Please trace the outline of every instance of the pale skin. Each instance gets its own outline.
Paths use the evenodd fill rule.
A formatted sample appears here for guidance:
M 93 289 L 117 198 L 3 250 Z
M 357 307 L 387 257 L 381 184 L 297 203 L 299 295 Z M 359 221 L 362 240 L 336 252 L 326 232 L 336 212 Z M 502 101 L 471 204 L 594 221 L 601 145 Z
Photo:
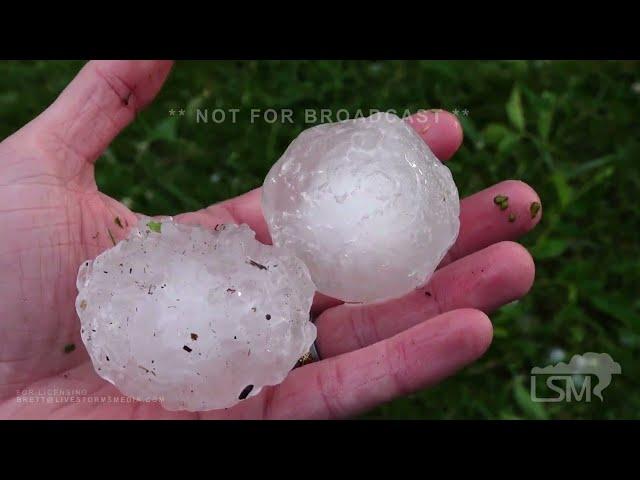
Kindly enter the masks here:
M 270 387 L 230 409 L 197 413 L 165 411 L 158 403 L 85 401 L 25 403 L 24 398 L 54 390 L 77 390 L 85 397 L 120 396 L 118 390 L 95 373 L 79 335 L 79 321 L 74 309 L 78 265 L 113 245 L 108 230 L 118 241 L 126 235 L 127 225 L 136 224 L 135 214 L 122 204 L 97 190 L 93 167 L 106 147 L 158 93 L 173 64 L 167 61 L 93 61 L 88 63 L 48 109 L 0 144 L 0 400 L 0 418 L 201 419 L 256 418 L 260 419 L 341 418 L 357 415 L 387 401 L 436 384 L 482 356 L 492 341 L 492 327 L 487 313 L 526 294 L 534 282 L 534 264 L 528 251 L 512 241 L 533 228 L 541 218 L 541 211 L 532 219 L 529 205 L 540 201 L 534 190 L 520 181 L 507 180 L 461 200 L 461 228 L 458 240 L 428 284 L 403 297 L 370 306 L 349 305 L 318 295 L 313 308 L 317 315 L 318 347 L 324 360 L 295 369 L 281 385 Z M 220 223 L 248 223 L 262 242 L 271 242 L 260 208 L 260 188 L 196 212 L 177 214 L 178 220 L 212 227 Z M 406 119 L 443 162 L 450 159 L 462 142 L 462 130 L 455 116 L 442 111 L 433 111 Z M 498 194 L 509 196 L 509 210 L 501 211 L 492 200 Z M 65 345 L 75 344 L 76 350 L 65 354 Z M 515 213 L 515 221 L 508 221 L 509 213 Z M 114 222 L 119 216 L 124 229 Z

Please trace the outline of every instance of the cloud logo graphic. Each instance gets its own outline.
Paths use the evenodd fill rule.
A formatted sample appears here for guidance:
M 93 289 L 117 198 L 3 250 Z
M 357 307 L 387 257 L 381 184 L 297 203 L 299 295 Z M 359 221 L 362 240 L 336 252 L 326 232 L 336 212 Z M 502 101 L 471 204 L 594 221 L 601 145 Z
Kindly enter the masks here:
M 610 355 L 606 353 L 600 353 L 588 352 L 581 355 L 574 355 L 568 363 L 562 362 L 544 367 L 534 367 L 530 370 L 532 375 L 542 374 L 551 375 L 595 375 L 599 381 L 593 389 L 593 394 L 603 401 L 602 391 L 611 384 L 613 374 L 621 374 L 621 367 L 619 363 L 614 361 Z

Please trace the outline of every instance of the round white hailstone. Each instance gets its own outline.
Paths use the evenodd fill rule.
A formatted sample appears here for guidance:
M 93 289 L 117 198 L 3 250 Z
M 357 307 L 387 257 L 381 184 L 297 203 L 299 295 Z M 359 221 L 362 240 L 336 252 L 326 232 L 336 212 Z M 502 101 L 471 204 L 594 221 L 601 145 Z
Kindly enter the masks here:
M 248 226 L 222 225 L 213 230 L 174 223 L 170 218 L 155 222 L 146 217 L 141 217 L 126 239 L 80 267 L 77 284 L 79 292 L 75 306 L 81 321 L 81 335 L 97 373 L 120 389 L 125 394 L 137 399 L 160 401 L 166 409 L 198 411 L 230 407 L 246 397 L 258 394 L 262 387 L 281 383 L 298 360 L 308 352 L 316 336 L 316 328 L 309 320 L 309 312 L 315 290 L 306 267 L 300 260 L 281 249 L 259 243 Z
M 367 302 L 400 296 L 425 283 L 456 239 L 459 231 L 459 201 L 458 192 L 449 169 L 438 160 L 420 137 L 405 121 L 390 113 L 379 113 L 369 117 L 316 126 L 301 132 L 266 176 L 263 189 L 262 204 L 274 245 L 289 249 L 306 263 L 319 292 L 349 302 Z

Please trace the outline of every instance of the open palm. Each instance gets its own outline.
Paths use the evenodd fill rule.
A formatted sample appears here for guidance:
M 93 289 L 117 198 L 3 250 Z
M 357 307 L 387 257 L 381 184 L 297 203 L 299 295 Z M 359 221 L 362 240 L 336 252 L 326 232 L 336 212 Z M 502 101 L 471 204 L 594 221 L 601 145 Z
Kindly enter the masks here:
M 541 216 L 531 216 L 529 206 L 540 200 L 532 189 L 519 181 L 505 181 L 462 200 L 460 237 L 428 285 L 401 298 L 371 305 L 345 305 L 320 295 L 314 304 L 318 334 L 317 346 L 324 360 L 294 370 L 281 385 L 267 388 L 231 409 L 197 413 L 165 411 L 159 404 L 126 401 L 113 386 L 96 375 L 79 335 L 79 322 L 74 309 L 77 268 L 122 238 L 137 218 L 127 207 L 98 191 L 94 176 L 94 163 L 117 134 L 134 119 L 136 113 L 154 98 L 172 67 L 169 61 L 95 61 L 89 62 L 49 109 L 0 144 L 0 418 L 333 418 L 354 415 L 376 405 L 436 383 L 481 356 L 491 343 L 492 327 L 485 313 L 524 295 L 532 285 L 535 267 L 527 250 L 511 240 L 531 229 Z M 177 220 L 212 227 L 220 223 L 248 223 L 263 243 L 271 241 L 260 208 L 260 189 L 199 211 L 177 215 Z M 413 116 L 408 120 L 442 161 L 452 156 L 462 141 L 461 127 L 454 116 L 441 111 Z M 514 222 L 492 202 L 498 194 L 507 196 Z

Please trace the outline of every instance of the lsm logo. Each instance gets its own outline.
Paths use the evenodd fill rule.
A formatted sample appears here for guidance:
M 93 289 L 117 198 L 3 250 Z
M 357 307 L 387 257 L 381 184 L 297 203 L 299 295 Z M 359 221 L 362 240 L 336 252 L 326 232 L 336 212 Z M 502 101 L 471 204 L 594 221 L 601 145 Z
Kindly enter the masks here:
M 531 369 L 531 399 L 535 402 L 563 402 L 582 401 L 591 402 L 593 394 L 603 402 L 602 391 L 611 384 L 613 374 L 621 374 L 621 367 L 619 363 L 615 362 L 609 354 L 588 352 L 581 355 L 574 355 L 568 364 L 563 362 L 543 367 L 535 367 Z M 546 387 L 555 394 L 539 397 L 537 391 L 538 377 L 545 380 Z

